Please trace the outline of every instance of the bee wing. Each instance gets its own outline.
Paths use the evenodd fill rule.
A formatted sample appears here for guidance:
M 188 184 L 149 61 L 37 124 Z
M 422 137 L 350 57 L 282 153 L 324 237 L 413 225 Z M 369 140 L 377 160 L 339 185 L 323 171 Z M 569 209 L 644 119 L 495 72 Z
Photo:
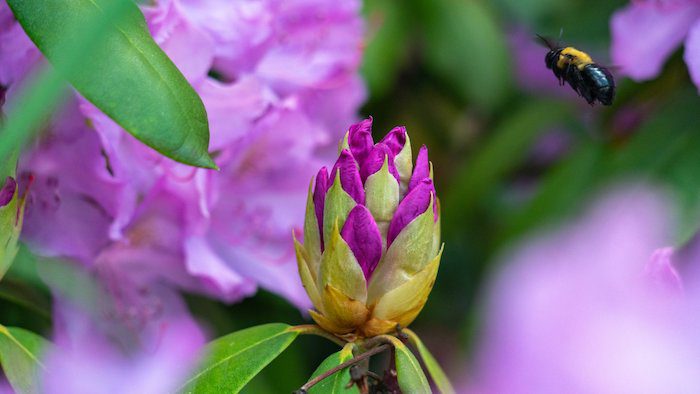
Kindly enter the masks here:
M 536 34 L 537 39 L 545 46 L 552 50 L 556 48 L 557 48 L 557 46 L 554 41 L 547 37 L 542 36 L 538 34 Z

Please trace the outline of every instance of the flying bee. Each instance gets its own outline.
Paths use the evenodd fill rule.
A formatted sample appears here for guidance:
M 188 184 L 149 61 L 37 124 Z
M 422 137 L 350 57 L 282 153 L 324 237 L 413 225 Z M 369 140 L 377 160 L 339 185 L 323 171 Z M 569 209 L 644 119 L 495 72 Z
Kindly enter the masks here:
M 572 47 L 562 47 L 554 44 L 549 40 L 537 34 L 537 36 L 550 50 L 545 57 L 545 63 L 547 68 L 551 69 L 561 85 L 567 82 L 579 96 L 583 97 L 591 106 L 597 101 L 604 105 L 611 105 L 615 94 L 615 83 L 612 75 L 607 68 L 595 63 L 588 54 Z

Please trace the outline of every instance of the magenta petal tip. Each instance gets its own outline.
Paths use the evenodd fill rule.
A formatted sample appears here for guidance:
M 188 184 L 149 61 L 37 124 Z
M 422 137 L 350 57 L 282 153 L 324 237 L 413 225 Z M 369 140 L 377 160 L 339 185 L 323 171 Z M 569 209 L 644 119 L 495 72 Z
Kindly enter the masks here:
M 343 149 L 333 168 L 329 184 L 329 188 L 332 185 L 338 172 L 340 173 L 340 181 L 344 191 L 348 193 L 358 204 L 365 204 L 365 193 L 360 175 L 360 171 L 358 165 L 350 151 Z
M 364 161 L 367 155 L 372 148 L 374 144 L 371 132 L 373 120 L 371 116 L 369 118 L 350 126 L 348 134 L 348 143 L 351 153 L 360 163 Z
M 430 174 L 430 165 L 428 157 L 428 152 L 427 148 L 424 144 L 420 149 L 417 157 L 416 162 L 413 173 L 409 182 L 408 190 L 410 191 L 426 178 L 429 178 Z
M 0 188 L 0 207 L 8 205 L 12 199 L 15 193 L 17 186 L 16 182 L 14 178 L 8 176 L 2 188 Z
M 345 240 L 362 268 L 366 280 L 369 280 L 381 257 L 382 251 L 382 239 L 376 222 L 367 208 L 361 205 L 357 205 L 351 210 L 345 223 L 341 231 L 341 237 Z
M 425 212 L 430 204 L 431 198 L 434 194 L 434 188 L 432 180 L 425 178 L 408 193 L 398 206 L 393 218 L 389 226 L 387 237 L 387 247 L 391 244 L 402 230 L 412 221 L 417 217 Z

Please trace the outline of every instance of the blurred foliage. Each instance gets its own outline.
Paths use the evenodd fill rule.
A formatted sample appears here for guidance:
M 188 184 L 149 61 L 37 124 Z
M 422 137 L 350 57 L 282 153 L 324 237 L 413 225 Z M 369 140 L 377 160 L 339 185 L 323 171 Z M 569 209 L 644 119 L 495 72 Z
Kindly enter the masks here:
M 564 96 L 558 90 L 526 90 L 515 72 L 522 66 L 507 38 L 517 29 L 558 38 L 584 48 L 605 64 L 610 44 L 609 21 L 613 12 L 628 3 L 622 0 L 573 1 L 537 0 L 366 0 L 367 38 L 363 72 L 371 95 L 361 114 L 374 116 L 375 137 L 381 137 L 396 124 L 407 125 L 414 146 L 428 145 L 442 204 L 445 250 L 436 284 L 425 308 L 412 326 L 448 373 L 456 377 L 478 326 L 479 297 L 502 251 L 524 237 L 576 214 L 590 199 L 608 185 L 619 180 L 648 181 L 664 186 L 678 203 L 680 227 L 676 244 L 683 245 L 700 226 L 700 113 L 700 99 L 687 74 L 680 50 L 668 60 L 661 76 L 643 84 L 618 77 L 619 92 L 613 107 L 589 106 L 578 97 Z M 293 324 L 308 323 L 308 318 L 281 298 L 261 290 L 254 296 L 234 306 L 193 295 L 187 296 L 191 310 L 214 337 L 250 326 L 277 321 Z M 245 388 L 243 392 L 266 393 L 288 392 L 302 385 L 324 358 L 339 348 L 320 338 L 302 336 Z M 45 333 L 51 320 L 27 311 L 47 310 L 48 296 L 31 274 L 21 273 L 23 251 L 4 282 L 0 284 L 0 303 L 5 323 Z M 566 137 L 566 144 L 546 160 L 537 155 L 539 144 L 554 130 Z M 32 305 L 14 302 L 16 290 L 34 292 Z

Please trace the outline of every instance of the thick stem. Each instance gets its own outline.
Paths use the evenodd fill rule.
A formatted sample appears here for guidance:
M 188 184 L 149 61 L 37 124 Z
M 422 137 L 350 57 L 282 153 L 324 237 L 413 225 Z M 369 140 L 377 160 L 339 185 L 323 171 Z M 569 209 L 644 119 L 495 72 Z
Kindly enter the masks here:
M 360 362 L 372 356 L 391 348 L 391 344 L 383 344 L 365 352 L 335 367 L 312 379 L 302 386 L 296 393 L 302 394 L 307 393 L 309 389 L 321 381 L 334 374 L 350 366 Z
M 343 347 L 347 342 L 336 336 L 324 330 L 316 325 L 300 325 L 290 328 L 293 330 L 297 331 L 301 334 L 315 335 L 320 336 L 329 340 Z

